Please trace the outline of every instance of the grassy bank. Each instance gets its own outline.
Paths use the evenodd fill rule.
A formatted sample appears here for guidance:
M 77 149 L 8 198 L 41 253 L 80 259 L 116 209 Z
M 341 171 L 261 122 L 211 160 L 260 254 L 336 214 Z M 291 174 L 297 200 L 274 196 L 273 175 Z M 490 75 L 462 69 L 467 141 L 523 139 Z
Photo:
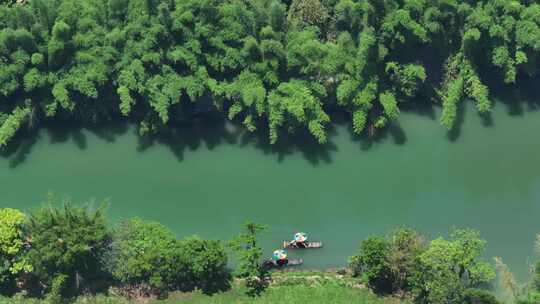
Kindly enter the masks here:
M 260 304 L 273 303 L 355 303 L 378 304 L 394 304 L 401 303 L 397 300 L 387 299 L 381 299 L 374 296 L 365 290 L 357 290 L 334 283 L 326 283 L 315 287 L 302 284 L 286 286 L 279 286 L 270 288 L 267 292 L 260 297 L 255 299 L 247 297 L 241 288 L 232 290 L 228 292 L 210 297 L 197 293 L 193 293 L 185 295 L 174 295 L 170 299 L 159 303 L 168 304 L 177 303 L 185 301 L 190 303 L 207 304 L 236 303 L 256 303 Z
M 344 303 L 391 304 L 406 303 L 392 298 L 379 298 L 359 284 L 357 280 L 347 275 L 341 275 L 331 271 L 324 272 L 318 271 L 305 271 L 303 272 L 281 272 L 273 274 L 273 282 L 267 290 L 259 298 L 251 298 L 246 296 L 241 281 L 236 281 L 229 291 L 209 296 L 198 291 L 185 293 L 179 292 L 170 293 L 168 299 L 160 300 L 142 300 L 147 303 L 160 304 L 186 303 L 209 304 L 234 303 L 256 303 L 260 304 L 273 303 Z M 130 301 L 119 297 L 104 296 L 80 297 L 72 303 L 79 304 L 123 304 L 141 302 L 134 300 Z M 33 300 L 12 298 L 0 300 L 0 304 L 44 304 L 49 302 L 42 300 Z
M 398 300 L 389 298 L 387 299 L 378 298 L 369 291 L 359 284 L 357 280 L 346 275 L 340 275 L 334 272 L 306 271 L 304 272 L 284 272 L 274 273 L 273 278 L 273 283 L 261 297 L 255 299 L 247 297 L 241 285 L 236 285 L 230 291 L 212 296 L 207 296 L 197 292 L 193 293 L 175 293 L 170 295 L 169 299 L 156 302 L 162 304 L 171 304 L 186 301 L 191 303 L 206 304 L 237 303 L 256 303 L 260 304 L 273 303 L 346 303 L 392 304 L 403 303 Z

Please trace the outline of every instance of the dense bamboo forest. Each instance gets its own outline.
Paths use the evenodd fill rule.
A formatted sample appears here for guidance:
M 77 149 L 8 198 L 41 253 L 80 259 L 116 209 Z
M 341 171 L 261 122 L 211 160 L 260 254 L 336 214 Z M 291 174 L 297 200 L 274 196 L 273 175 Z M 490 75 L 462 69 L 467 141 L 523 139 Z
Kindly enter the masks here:
M 473 101 L 479 113 L 489 113 L 493 103 L 492 86 L 519 86 L 519 80 L 536 76 L 540 46 L 540 4 L 533 0 L 464 0 L 130 0 L 30 0 L 26 1 L 2 0 L 0 7 L 0 146 L 4 146 L 20 129 L 37 127 L 49 120 L 72 120 L 93 123 L 122 118 L 137 122 L 140 134 L 150 133 L 206 112 L 214 112 L 245 125 L 250 132 L 260 129 L 268 133 L 269 142 L 274 143 L 285 133 L 306 130 L 320 143 L 326 142 L 331 111 L 347 112 L 354 132 L 372 134 L 399 117 L 400 111 L 412 103 L 427 103 L 441 106 L 440 125 L 452 130 L 462 102 Z

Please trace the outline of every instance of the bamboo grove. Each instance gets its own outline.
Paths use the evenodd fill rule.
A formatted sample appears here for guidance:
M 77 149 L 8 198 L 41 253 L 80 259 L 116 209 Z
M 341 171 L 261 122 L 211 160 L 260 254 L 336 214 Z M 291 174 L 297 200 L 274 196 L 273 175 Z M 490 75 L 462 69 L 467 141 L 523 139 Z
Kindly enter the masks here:
M 0 146 L 4 146 L 22 128 L 33 128 L 48 120 L 73 120 L 95 123 L 106 120 L 122 118 L 137 122 L 141 134 L 150 133 L 207 110 L 218 112 L 229 119 L 243 123 L 250 132 L 259 129 L 266 131 L 272 144 L 284 133 L 307 129 L 320 144 L 326 142 L 330 111 L 337 110 L 348 113 L 354 133 L 372 132 L 387 125 L 400 116 L 400 109 L 413 102 L 433 103 L 442 106 L 440 122 L 445 128 L 453 128 L 461 104 L 466 100 L 473 102 L 480 113 L 488 113 L 493 105 L 491 93 L 494 85 L 515 85 L 520 79 L 534 77 L 538 69 L 537 59 L 540 51 L 540 1 L 530 0 L 175 0 L 45 0 L 10 1 L 2 0 L 0 6 Z M 487 75 L 493 79 L 488 87 Z

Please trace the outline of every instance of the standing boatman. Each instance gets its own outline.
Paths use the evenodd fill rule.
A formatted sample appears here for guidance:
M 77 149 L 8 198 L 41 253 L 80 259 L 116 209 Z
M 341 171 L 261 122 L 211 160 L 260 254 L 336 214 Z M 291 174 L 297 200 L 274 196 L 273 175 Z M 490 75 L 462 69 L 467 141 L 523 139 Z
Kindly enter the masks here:
M 290 246 L 293 247 L 302 248 L 306 248 L 307 246 L 307 236 L 305 233 L 301 232 L 297 232 L 294 236 L 294 239 L 290 242 Z

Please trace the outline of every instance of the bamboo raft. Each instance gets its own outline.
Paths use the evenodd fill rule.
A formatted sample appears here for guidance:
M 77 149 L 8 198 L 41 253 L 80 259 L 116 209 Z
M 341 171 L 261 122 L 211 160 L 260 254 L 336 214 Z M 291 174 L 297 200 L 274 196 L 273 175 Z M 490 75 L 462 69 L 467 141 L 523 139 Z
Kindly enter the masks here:
M 274 260 L 267 260 L 263 263 L 263 267 L 266 267 L 266 269 L 270 269 L 283 268 L 297 266 L 304 264 L 302 259 L 289 259 L 287 264 L 285 265 L 281 265 L 277 264 Z
M 322 248 L 323 246 L 322 242 L 308 242 L 306 243 L 306 247 L 299 247 L 292 245 L 291 245 L 290 241 L 283 241 L 283 248 L 288 249 L 309 249 Z

